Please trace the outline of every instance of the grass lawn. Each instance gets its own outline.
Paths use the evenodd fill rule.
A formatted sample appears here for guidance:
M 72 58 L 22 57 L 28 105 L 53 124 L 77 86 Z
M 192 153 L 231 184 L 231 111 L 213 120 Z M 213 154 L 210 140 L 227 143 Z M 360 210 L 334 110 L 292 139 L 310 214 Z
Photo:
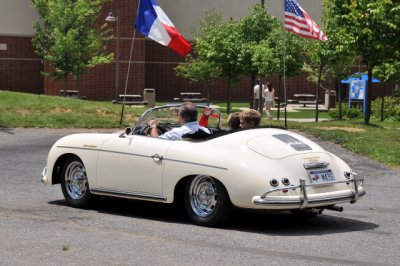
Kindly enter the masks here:
M 123 128 L 132 125 L 147 108 L 134 106 L 132 107 L 126 106 L 122 126 L 119 125 L 121 110 L 121 105 L 117 105 L 110 102 L 95 102 L 57 96 L 48 96 L 4 91 L 0 91 L 0 127 L 31 127 L 54 128 Z M 362 120 L 348 120 L 346 121 L 326 121 L 318 123 L 309 123 L 288 121 L 288 128 L 299 130 L 311 135 L 334 142 L 357 153 L 362 154 L 393 167 L 400 168 L 400 122 L 379 122 L 372 120 L 370 125 L 364 125 Z M 303 109 L 298 112 L 287 112 L 288 118 L 315 118 L 315 110 Z M 282 109 L 280 121 L 269 121 L 264 117 L 260 125 L 269 125 L 284 126 Z M 232 111 L 239 111 L 243 108 L 248 107 L 248 103 L 240 102 L 232 102 Z M 222 113 L 226 108 L 226 103 L 214 103 L 220 106 Z M 319 118 L 329 118 L 327 112 L 320 112 Z M 223 117 L 226 121 L 227 114 L 223 113 Z

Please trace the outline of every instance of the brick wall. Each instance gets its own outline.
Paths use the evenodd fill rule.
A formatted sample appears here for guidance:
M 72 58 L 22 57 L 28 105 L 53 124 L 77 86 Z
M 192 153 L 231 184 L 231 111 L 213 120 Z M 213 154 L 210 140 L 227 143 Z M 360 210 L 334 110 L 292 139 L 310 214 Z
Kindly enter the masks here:
M 0 36 L 0 47 L 3 47 L 0 51 L 0 90 L 6 90 L 22 92 L 43 93 L 43 78 L 40 73 L 43 69 L 42 61 L 34 54 L 33 48 L 31 42 L 31 37 L 4 36 Z

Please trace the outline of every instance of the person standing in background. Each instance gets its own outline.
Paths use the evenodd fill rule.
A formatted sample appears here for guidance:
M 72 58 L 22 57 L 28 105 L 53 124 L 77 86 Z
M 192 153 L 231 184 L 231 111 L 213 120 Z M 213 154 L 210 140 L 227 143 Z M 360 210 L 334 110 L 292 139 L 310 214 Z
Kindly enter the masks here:
M 253 109 L 258 110 L 259 108 L 259 104 L 263 104 L 261 103 L 260 94 L 260 89 L 259 80 L 256 80 L 257 84 L 254 86 L 253 101 Z M 262 85 L 262 91 L 264 91 L 264 85 Z
M 271 120 L 273 119 L 272 112 L 271 110 L 274 106 L 275 92 L 273 87 L 272 89 L 272 85 L 268 82 L 266 82 L 264 93 L 263 98 L 264 96 L 265 102 L 265 107 L 268 119 Z

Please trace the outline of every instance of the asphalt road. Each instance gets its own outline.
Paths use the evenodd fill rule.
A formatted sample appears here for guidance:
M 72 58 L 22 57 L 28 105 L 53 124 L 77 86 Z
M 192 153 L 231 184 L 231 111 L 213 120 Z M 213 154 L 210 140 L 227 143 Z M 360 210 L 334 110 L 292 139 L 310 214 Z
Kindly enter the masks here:
M 72 132 L 85 130 L 16 129 L 0 129 L 0 265 L 293 265 L 399 265 L 400 235 L 400 199 L 399 195 L 400 175 L 399 170 L 391 170 L 364 157 L 360 157 L 327 142 L 319 142 L 329 150 L 346 160 L 365 180 L 366 196 L 354 205 L 345 205 L 342 213 L 326 211 L 322 215 L 312 219 L 299 219 L 289 213 L 256 212 L 240 210 L 236 212 L 231 222 L 223 228 L 206 228 L 193 225 L 184 214 L 167 205 L 115 199 L 102 199 L 93 210 L 74 209 L 66 205 L 59 186 L 45 187 L 40 181 L 41 171 L 45 163 L 48 150 L 57 139 Z

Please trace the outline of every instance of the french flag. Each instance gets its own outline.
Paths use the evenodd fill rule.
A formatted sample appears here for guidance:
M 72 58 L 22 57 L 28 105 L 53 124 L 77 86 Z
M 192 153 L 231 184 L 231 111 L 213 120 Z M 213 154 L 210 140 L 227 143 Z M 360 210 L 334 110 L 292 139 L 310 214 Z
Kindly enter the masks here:
M 191 48 L 190 44 L 185 40 L 166 15 L 155 0 L 140 0 L 139 8 L 137 16 L 135 23 L 135 28 L 141 33 L 151 39 L 157 42 L 174 50 L 183 57 L 190 52 Z

